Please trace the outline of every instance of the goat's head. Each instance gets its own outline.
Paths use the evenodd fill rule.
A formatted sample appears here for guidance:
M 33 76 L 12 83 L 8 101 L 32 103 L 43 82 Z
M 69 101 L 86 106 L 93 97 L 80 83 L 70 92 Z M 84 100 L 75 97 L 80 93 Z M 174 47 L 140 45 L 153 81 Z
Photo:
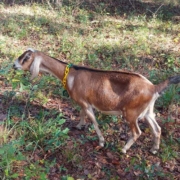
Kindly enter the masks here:
M 32 49 L 29 49 L 26 51 L 20 56 L 18 58 L 15 62 L 13 66 L 14 69 L 19 70 L 30 71 L 31 75 L 31 79 L 35 78 L 38 75 L 39 71 L 39 67 L 41 62 L 41 58 L 38 58 L 40 57 L 36 55 L 36 51 Z

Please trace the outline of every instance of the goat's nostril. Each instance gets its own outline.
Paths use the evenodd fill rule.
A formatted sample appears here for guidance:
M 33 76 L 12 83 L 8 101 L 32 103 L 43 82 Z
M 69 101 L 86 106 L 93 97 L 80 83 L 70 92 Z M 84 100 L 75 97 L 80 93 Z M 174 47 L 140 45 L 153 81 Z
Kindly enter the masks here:
M 13 69 L 17 70 L 17 66 L 16 68 L 15 64 L 13 64 Z

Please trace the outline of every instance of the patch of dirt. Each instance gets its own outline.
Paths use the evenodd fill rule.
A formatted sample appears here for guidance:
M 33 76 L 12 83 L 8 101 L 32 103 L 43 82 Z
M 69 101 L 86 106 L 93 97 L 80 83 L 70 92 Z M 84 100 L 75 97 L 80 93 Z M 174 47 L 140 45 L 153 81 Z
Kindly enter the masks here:
M 63 100 L 57 97 L 52 97 L 47 104 L 42 106 L 39 102 L 32 102 L 28 109 L 32 117 L 35 116 L 41 108 L 49 111 L 56 110 L 57 112 L 62 112 L 66 121 L 63 126 L 69 128 L 69 138 L 65 146 L 61 147 L 54 152 L 45 152 L 42 150 L 35 150 L 33 158 L 34 161 L 46 160 L 51 161 L 55 160 L 56 163 L 51 167 L 48 176 L 49 180 L 57 180 L 64 176 L 69 175 L 76 179 L 98 179 L 107 180 L 111 178 L 128 180 L 137 179 L 141 177 L 147 179 L 150 175 L 156 179 L 178 179 L 180 178 L 180 159 L 176 157 L 166 161 L 163 160 L 164 152 L 163 148 L 166 148 L 163 142 L 159 153 L 156 155 L 152 155 L 149 151 L 151 147 L 153 138 L 147 125 L 144 121 L 140 121 L 139 124 L 142 131 L 142 135 L 126 154 L 121 154 L 121 149 L 127 141 L 129 135 L 127 123 L 126 123 L 119 117 L 118 123 L 107 123 L 106 128 L 102 125 L 99 126 L 105 138 L 106 143 L 104 148 L 100 148 L 98 145 L 98 141 L 97 136 L 94 130 L 89 129 L 90 125 L 88 125 L 82 130 L 78 130 L 74 127 L 79 123 L 79 112 L 73 108 L 73 103 L 69 100 Z M 166 141 L 170 136 L 177 141 L 180 136 L 178 128 L 180 124 L 177 113 L 172 113 L 172 117 L 176 120 L 172 122 L 163 123 L 161 119 L 167 119 L 168 113 L 163 111 L 162 115 L 158 113 L 157 120 L 162 128 L 162 141 Z M 7 116 L 7 112 L 10 106 L 17 103 L 20 109 L 26 106 L 26 102 L 15 99 L 17 98 L 5 97 L 0 93 L 0 121 L 5 120 Z M 180 107 L 171 106 L 172 112 L 176 112 L 175 109 Z M 87 123 L 91 124 L 91 123 L 87 118 Z M 178 154 L 180 150 L 176 150 Z

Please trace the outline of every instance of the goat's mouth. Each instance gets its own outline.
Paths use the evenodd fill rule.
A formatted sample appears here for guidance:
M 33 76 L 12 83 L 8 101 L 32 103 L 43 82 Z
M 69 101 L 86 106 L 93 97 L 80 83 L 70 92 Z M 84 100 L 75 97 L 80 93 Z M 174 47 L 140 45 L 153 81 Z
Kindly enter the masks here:
M 21 67 L 14 64 L 13 67 L 14 70 L 21 70 L 22 68 Z

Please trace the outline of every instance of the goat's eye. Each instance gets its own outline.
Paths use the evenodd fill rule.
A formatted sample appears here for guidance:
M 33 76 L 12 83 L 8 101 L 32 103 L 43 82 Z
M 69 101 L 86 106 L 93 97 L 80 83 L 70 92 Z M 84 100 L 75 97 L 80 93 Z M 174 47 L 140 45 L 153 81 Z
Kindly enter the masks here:
M 29 60 L 30 56 L 27 55 L 27 57 L 26 55 L 22 62 L 22 64 L 23 64 Z

